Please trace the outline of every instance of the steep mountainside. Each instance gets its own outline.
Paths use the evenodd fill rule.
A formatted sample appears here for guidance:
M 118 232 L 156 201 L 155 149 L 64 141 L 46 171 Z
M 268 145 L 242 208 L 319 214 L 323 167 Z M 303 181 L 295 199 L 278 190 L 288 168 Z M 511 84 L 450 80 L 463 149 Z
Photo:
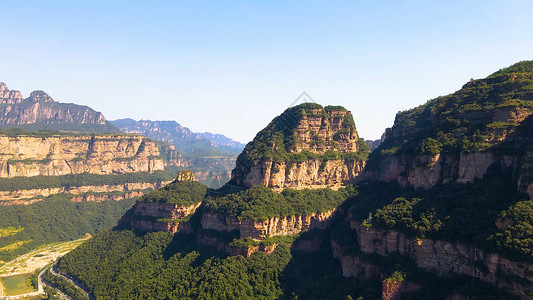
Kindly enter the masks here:
M 238 158 L 236 167 L 232 172 L 231 184 L 247 188 L 259 184 L 269 187 L 281 189 L 288 187 L 296 188 L 309 187 L 319 188 L 330 187 L 337 187 L 352 183 L 364 167 L 364 162 L 369 151 L 365 141 L 358 136 L 352 114 L 344 108 L 339 106 L 323 106 L 313 103 L 305 103 L 288 109 L 282 114 L 274 119 L 267 127 L 259 132 L 252 142 L 248 144 Z
M 462 89 L 453 94 L 431 100 L 425 104 L 414 109 L 402 112 L 397 115 L 394 126 L 386 132 L 386 139 L 378 149 L 374 152 L 364 177 L 372 180 L 395 181 L 404 186 L 421 187 L 428 188 L 440 183 L 453 182 L 472 182 L 476 179 L 481 179 L 491 165 L 496 164 L 503 168 L 511 168 L 520 191 L 533 193 L 530 177 L 533 157 L 532 119 L 533 109 L 533 71 L 530 62 L 523 62 L 493 74 L 485 79 L 469 81 Z
M 152 220 L 157 222 L 175 220 L 180 226 L 145 226 L 142 234 L 120 227 L 97 236 L 61 259 L 56 269 L 82 282 L 96 298 L 215 299 L 221 297 L 236 299 L 424 299 L 533 299 L 533 203 L 529 194 L 533 178 L 531 165 L 533 62 L 521 62 L 481 80 L 470 81 L 457 93 L 432 100 L 420 107 L 398 114 L 392 129 L 388 130 L 381 145 L 371 153 L 365 167 L 366 145 L 357 135 L 351 114 L 343 108 L 306 104 L 291 108 L 276 118 L 247 145 L 239 157 L 230 183 L 219 190 L 208 190 L 199 206 L 197 192 L 179 182 L 146 196 L 146 201 L 139 201 L 124 224 L 134 228 L 135 221 Z M 345 171 L 355 169 L 354 165 L 364 169 L 363 174 Z M 349 185 L 357 179 L 358 186 Z M 334 161 L 337 168 L 328 167 Z
M 341 260 L 345 276 L 379 277 L 380 267 L 367 255 L 376 253 L 384 260 L 400 261 L 392 257 L 400 255 L 409 259 L 413 265 L 425 271 L 447 276 L 451 274 L 467 276 L 505 289 L 523 299 L 533 299 L 533 232 L 532 177 L 533 145 L 533 62 L 525 61 L 499 71 L 484 79 L 472 80 L 456 93 L 429 101 L 424 105 L 398 114 L 393 127 L 387 131 L 385 140 L 370 156 L 361 181 L 360 193 L 351 203 L 349 227 L 358 250 L 347 255 L 345 247 L 337 245 L 337 256 Z M 367 269 L 373 269 L 373 274 L 364 274 Z M 416 276 L 412 272 L 409 277 L 416 282 Z M 407 287 L 404 283 L 398 282 L 397 287 Z
M 110 122 L 126 133 L 132 133 L 141 134 L 155 140 L 161 141 L 175 145 L 178 151 L 184 154 L 189 154 L 195 156 L 214 156 L 227 155 L 231 156 L 240 153 L 244 147 L 244 145 L 231 139 L 219 134 L 206 133 L 196 133 L 174 121 L 156 121 L 144 120 L 136 121 L 132 119 L 118 119 Z
M 118 129 L 107 121 L 102 114 L 88 107 L 69 103 L 60 103 L 53 100 L 49 95 L 42 91 L 33 91 L 28 98 L 23 98 L 22 94 L 18 91 L 10 91 L 4 82 L 0 82 L 0 128 L 20 128 L 28 130 L 58 130 L 92 132 L 118 132 Z

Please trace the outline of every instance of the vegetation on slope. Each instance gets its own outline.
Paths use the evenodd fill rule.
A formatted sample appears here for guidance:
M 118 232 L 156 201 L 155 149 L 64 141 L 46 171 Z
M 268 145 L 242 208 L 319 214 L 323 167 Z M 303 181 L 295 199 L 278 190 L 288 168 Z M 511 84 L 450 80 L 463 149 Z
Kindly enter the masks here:
M 48 269 L 43 275 L 43 280 L 49 285 L 60 290 L 74 300 L 87 300 L 89 299 L 84 292 L 75 286 L 69 281 L 62 277 L 53 275 Z
M 285 189 L 281 193 L 277 193 L 266 187 L 257 185 L 249 189 L 240 192 L 219 197 L 211 196 L 205 199 L 204 204 L 204 210 L 208 212 L 213 212 L 220 213 L 242 219 L 265 220 L 274 217 L 279 217 L 308 214 L 315 212 L 324 212 L 335 208 L 348 198 L 354 196 L 356 192 L 352 185 L 335 191 L 330 189 L 305 189 L 301 190 Z
M 0 251 L 0 260 L 8 261 L 41 245 L 56 242 L 73 240 L 82 237 L 87 233 L 93 234 L 110 228 L 116 225 L 118 218 L 133 205 L 136 199 L 128 199 L 120 201 L 88 202 L 75 203 L 68 200 L 56 199 L 60 196 L 52 196 L 47 200 L 28 205 L 0 206 L 0 228 L 17 228 L 18 232 L 14 234 L 0 238 L 0 248 L 22 242 L 27 242 L 8 251 Z
M 531 227 L 533 216 L 533 210 L 528 209 L 530 201 L 520 202 L 526 200 L 528 196 L 518 192 L 514 181 L 510 173 L 493 168 L 483 180 L 478 180 L 473 183 L 461 184 L 453 183 L 440 185 L 426 191 L 401 188 L 396 184 L 370 184 L 361 188 L 359 195 L 351 202 L 353 216 L 360 221 L 367 220 L 370 212 L 372 215 L 371 226 L 391 230 L 396 230 L 416 238 L 442 239 L 476 244 L 490 251 L 494 251 L 523 260 L 533 260 L 533 254 L 530 249 L 533 238 L 533 231 Z M 496 224 L 500 218 L 512 220 L 512 225 L 503 230 L 498 228 Z
M 319 116 L 329 117 L 328 113 L 332 110 L 341 110 L 346 111 L 346 109 L 340 106 L 330 106 L 322 107 L 321 105 L 313 103 L 306 103 L 289 108 L 283 113 L 272 120 L 271 123 L 257 134 L 253 141 L 248 144 L 238 158 L 238 163 L 251 162 L 256 163 L 263 159 L 268 161 L 283 162 L 290 162 L 303 161 L 311 159 L 331 160 L 332 159 L 365 159 L 369 152 L 368 147 L 363 139 L 359 139 L 358 145 L 361 149 L 358 153 L 342 154 L 338 152 L 336 148 L 323 155 L 313 153 L 309 151 L 293 152 L 297 147 L 301 145 L 302 141 L 299 141 L 296 129 L 299 122 L 304 118 L 310 116 L 317 116 L 315 111 L 319 110 Z M 333 138 L 333 143 L 343 138 L 344 135 L 351 134 L 356 131 L 355 125 L 351 113 L 347 112 L 342 125 L 344 127 Z M 313 145 L 326 143 L 316 134 L 312 134 L 310 144 Z
M 225 257 L 194 244 L 193 240 L 167 233 L 149 233 L 143 236 L 135 236 L 133 232 L 125 230 L 101 233 L 60 259 L 58 266 L 59 270 L 74 276 L 86 285 L 97 299 L 294 299 L 345 299 L 348 294 L 356 298 L 363 295 L 372 299 L 378 297 L 379 289 L 374 289 L 372 294 L 363 292 L 368 284 L 354 283 L 353 279 L 343 278 L 338 261 L 332 257 L 328 247 L 323 248 L 320 252 L 312 254 L 291 252 L 285 245 L 279 246 L 271 255 L 260 251 L 247 258 L 241 256 Z
M 92 174 L 88 173 L 64 175 L 60 176 L 45 176 L 23 177 L 0 178 L 0 191 L 10 191 L 36 189 L 69 187 L 90 186 L 115 185 L 119 185 L 127 183 L 134 183 L 153 182 L 168 181 L 174 179 L 175 175 L 162 171 L 156 171 L 152 173 L 148 172 L 126 173 L 122 174 L 106 175 Z
M 207 186 L 196 181 L 176 181 L 178 182 L 173 182 L 157 190 L 151 192 L 141 197 L 139 201 L 147 202 L 168 203 L 184 205 L 192 205 L 200 202 L 203 200 L 207 190 Z
M 502 138 L 514 132 L 518 124 L 511 116 L 531 113 L 533 109 L 533 61 L 524 61 L 499 71 L 484 79 L 472 80 L 466 84 L 456 93 L 431 100 L 420 106 L 397 114 L 392 130 L 389 136 L 379 148 L 371 154 L 370 165 L 376 166 L 380 158 L 403 153 L 408 154 L 435 154 L 441 152 L 472 152 L 486 150 L 501 142 Z

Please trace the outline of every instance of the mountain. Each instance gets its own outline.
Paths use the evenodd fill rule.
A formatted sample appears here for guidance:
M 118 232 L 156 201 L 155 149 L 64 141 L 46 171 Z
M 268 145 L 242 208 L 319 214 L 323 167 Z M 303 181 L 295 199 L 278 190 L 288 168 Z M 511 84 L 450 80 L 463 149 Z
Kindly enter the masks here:
M 339 106 L 323 106 L 313 103 L 306 103 L 287 109 L 284 113 L 277 117 L 247 145 L 237 159 L 237 166 L 232 172 L 231 184 L 247 188 L 259 184 L 274 188 L 281 189 L 288 187 L 298 188 L 307 187 L 339 187 L 353 182 L 364 167 L 364 162 L 369 151 L 368 146 L 358 136 L 352 114 L 344 108 Z
M 238 155 L 245 145 L 219 134 L 206 133 L 196 133 L 174 121 L 156 121 L 144 120 L 136 121 L 132 119 L 119 119 L 119 120 L 110 121 L 122 131 L 129 133 L 134 133 L 141 134 L 150 138 L 175 145 L 178 151 L 183 154 L 197 157 L 208 156 L 229 156 Z
M 5 83 L 0 82 L 0 128 L 21 128 L 27 130 L 54 130 L 107 133 L 108 132 L 118 132 L 118 129 L 109 123 L 100 112 L 97 112 L 88 107 L 69 103 L 60 103 L 53 100 L 49 95 L 42 91 L 33 91 L 28 98 L 23 98 L 22 94 L 18 91 L 12 91 L 8 89 Z
M 186 173 L 170 185 L 141 197 L 114 230 L 99 234 L 58 261 L 56 270 L 71 277 L 88 289 L 95 298 L 220 299 L 395 299 L 533 299 L 533 201 L 531 197 L 533 149 L 533 62 L 525 61 L 499 71 L 484 79 L 472 80 L 455 93 L 434 99 L 419 107 L 398 113 L 392 128 L 387 130 L 381 144 L 365 159 L 369 151 L 364 141 L 358 137 L 351 115 L 345 108 L 304 104 L 289 109 L 277 117 L 248 144 L 240 155 L 230 183 L 217 190 L 207 189 Z M 322 164 L 333 160 L 337 168 L 309 168 L 317 160 Z M 365 167 L 361 172 L 348 176 L 346 170 L 355 163 Z M 300 163 L 293 180 L 285 180 L 294 170 L 281 167 Z

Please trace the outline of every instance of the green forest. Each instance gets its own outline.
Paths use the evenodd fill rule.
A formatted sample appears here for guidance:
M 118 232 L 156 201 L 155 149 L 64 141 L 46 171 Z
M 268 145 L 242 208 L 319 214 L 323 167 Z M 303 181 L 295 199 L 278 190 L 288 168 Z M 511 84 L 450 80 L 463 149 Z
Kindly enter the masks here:
M 22 242 L 19 246 L 9 250 L 0 251 L 0 260 L 8 261 L 41 245 L 62 241 L 69 241 L 83 237 L 87 233 L 94 234 L 111 228 L 116 225 L 118 220 L 134 203 L 136 199 L 128 199 L 120 201 L 88 202 L 72 202 L 68 200 L 59 199 L 55 200 L 55 197 L 51 197 L 46 200 L 29 205 L 0 206 L 0 228 L 16 228 L 16 234 L 0 237 L 0 248 Z
M 184 205 L 190 205 L 198 203 L 203 200 L 207 190 L 207 186 L 196 181 L 182 181 L 178 182 L 173 182 L 159 189 L 142 196 L 139 201 L 147 202 L 170 203 Z
M 274 217 L 279 217 L 308 214 L 315 212 L 324 212 L 336 208 L 345 200 L 350 197 L 355 195 L 355 189 L 351 186 L 336 191 L 329 189 L 306 189 L 300 190 L 290 189 L 286 189 L 279 193 L 275 192 L 268 188 L 260 185 L 258 185 L 246 190 L 236 193 L 218 197 L 212 196 L 205 199 L 203 205 L 203 209 L 207 211 L 220 213 L 240 219 L 265 220 Z
M 175 178 L 175 174 L 168 173 L 164 171 L 156 171 L 152 173 L 148 172 L 127 173 L 110 175 L 103 175 L 86 173 L 78 174 L 73 174 L 58 176 L 45 176 L 23 177 L 0 178 L 0 191 L 11 191 L 33 189 L 70 187 L 89 186 L 114 185 L 119 185 L 127 183 L 150 182 L 168 181 Z

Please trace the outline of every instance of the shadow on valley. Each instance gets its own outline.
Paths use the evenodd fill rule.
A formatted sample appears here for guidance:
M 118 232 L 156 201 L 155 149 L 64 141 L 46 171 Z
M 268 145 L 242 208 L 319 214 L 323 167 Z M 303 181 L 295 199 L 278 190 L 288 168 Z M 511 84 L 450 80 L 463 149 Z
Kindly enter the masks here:
M 471 277 L 446 274 L 443 278 L 418 268 L 411 259 L 397 255 L 382 256 L 362 252 L 358 243 L 357 233 L 350 227 L 350 221 L 362 222 L 372 215 L 371 226 L 382 229 L 399 231 L 413 238 L 429 238 L 474 243 L 486 249 L 513 257 L 532 258 L 521 246 L 528 239 L 507 242 L 505 232 L 511 228 L 499 228 L 495 225 L 502 214 L 512 218 L 512 207 L 524 202 L 525 196 L 517 192 L 512 173 L 493 167 L 482 180 L 466 184 L 444 184 L 427 191 L 401 188 L 398 184 L 377 183 L 360 185 L 357 196 L 346 200 L 339 208 L 339 216 L 324 230 L 311 230 L 300 234 L 291 244 L 282 243 L 271 253 L 257 252 L 246 258 L 242 256 L 228 256 L 224 251 L 217 251 L 198 237 L 207 237 L 216 233 L 200 228 L 200 208 L 188 221 L 188 228 L 175 234 L 164 232 L 141 233 L 119 228 L 99 234 L 58 261 L 58 269 L 79 279 L 99 298 L 132 299 L 379 299 L 392 282 L 406 282 L 407 288 L 399 299 L 445 299 L 451 295 L 459 294 L 486 299 L 512 299 L 505 291 Z M 217 232 L 217 239 L 227 243 L 238 237 L 238 232 L 223 234 Z M 363 268 L 355 277 L 343 277 L 343 268 Z M 358 260 L 359 264 L 342 266 L 340 256 Z

